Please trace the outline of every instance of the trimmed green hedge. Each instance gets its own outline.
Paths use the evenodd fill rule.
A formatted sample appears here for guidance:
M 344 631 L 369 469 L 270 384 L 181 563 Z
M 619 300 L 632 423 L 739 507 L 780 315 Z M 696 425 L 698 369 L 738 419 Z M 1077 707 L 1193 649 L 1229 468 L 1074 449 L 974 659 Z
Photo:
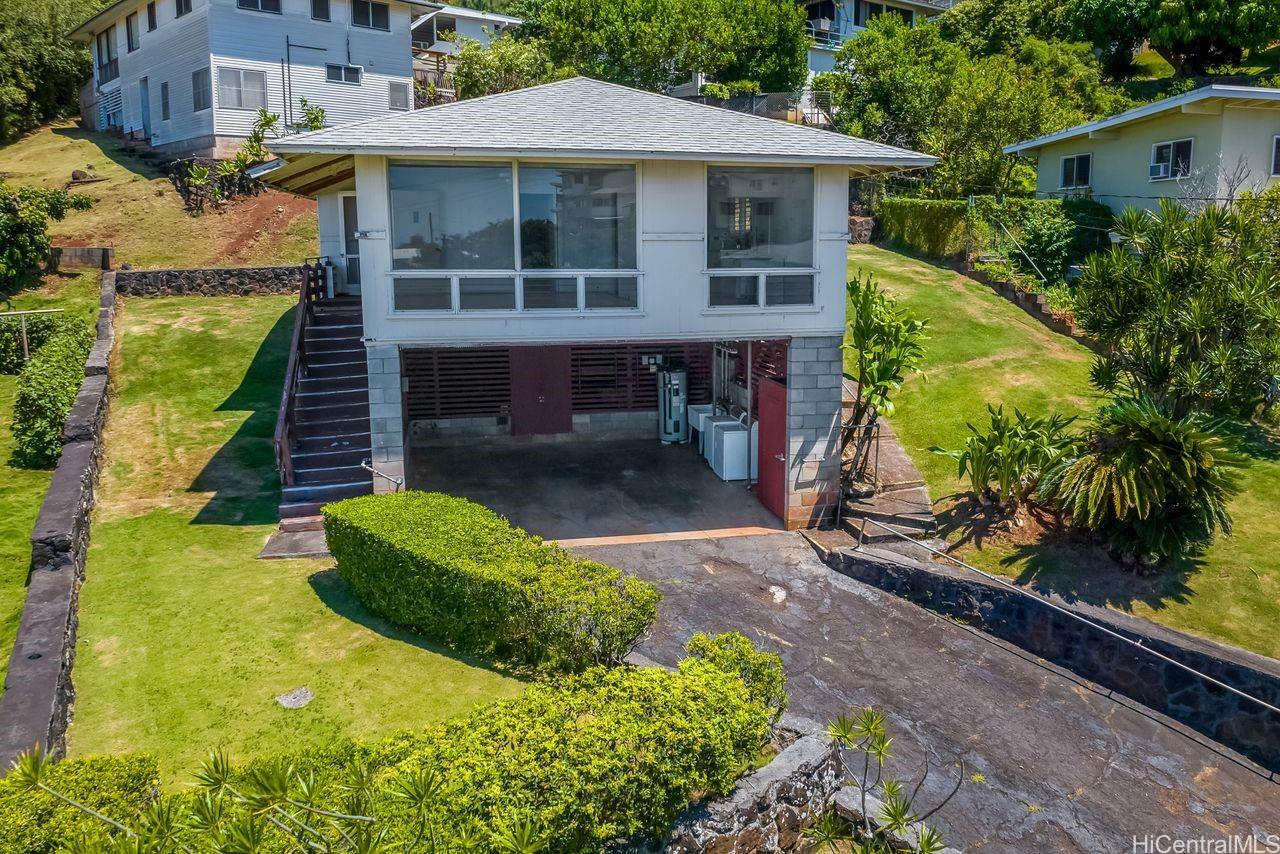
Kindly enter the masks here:
M 59 763 L 51 768 L 45 781 L 50 788 L 112 818 L 131 819 L 159 793 L 158 765 L 153 757 L 140 754 L 121 757 L 92 757 Z M 99 821 L 65 805 L 48 793 L 19 791 L 11 778 L 0 779 L 0 854 L 49 854 L 99 828 Z
M 660 668 L 596 668 L 549 683 L 533 684 L 518 698 L 478 707 L 473 712 L 417 732 L 370 743 L 344 741 L 332 746 L 258 760 L 232 769 L 228 778 L 237 791 L 252 792 L 263 781 L 287 780 L 292 798 L 300 799 L 300 778 L 310 781 L 310 795 L 303 799 L 323 809 L 353 810 L 376 819 L 371 830 L 397 852 L 421 833 L 437 847 L 424 843 L 412 850 L 506 850 L 500 841 L 514 823 L 531 822 L 555 852 L 601 852 L 611 840 L 644 832 L 659 839 L 695 798 L 728 793 L 738 776 L 758 757 L 782 709 L 761 700 L 768 695 L 781 702 L 782 667 L 777 655 L 758 653 L 745 637 L 736 634 L 691 640 L 690 655 L 673 672 Z M 155 797 L 155 784 L 143 759 L 79 759 L 57 765 L 57 789 L 78 795 L 113 818 L 137 829 L 137 809 Z M 0 782 L 0 854 L 47 854 L 85 828 L 76 813 L 39 794 L 26 802 L 11 778 Z M 425 771 L 441 784 L 424 814 L 398 793 Z M 185 806 L 204 795 L 185 789 L 176 798 L 176 826 L 186 827 Z M 261 821 L 264 851 L 287 850 L 277 830 Z M 210 852 L 208 839 L 188 829 L 183 839 L 192 852 Z M 244 817 L 244 804 L 228 803 L 226 820 Z M 475 848 L 460 845 L 462 833 L 470 833 Z M 39 832 L 38 824 L 56 827 L 58 832 Z M 351 790 L 352 781 L 363 781 L 359 795 Z
M 411 491 L 395 494 L 366 496 L 329 504 L 323 508 L 326 537 L 338 571 L 362 603 L 377 615 L 457 649 L 489 654 L 548 669 L 580 670 L 590 665 L 620 662 L 655 617 L 660 593 L 651 585 L 596 562 L 580 559 L 515 527 L 489 509 L 455 496 Z
M 74 402 L 84 377 L 85 362 L 94 340 L 93 330 L 82 320 L 75 320 L 54 331 L 19 372 L 13 409 L 14 463 L 20 466 L 35 468 L 54 466 L 61 453 L 61 435 L 64 421 Z
M 883 199 L 875 207 L 876 221 L 884 236 L 894 243 L 931 257 L 942 258 L 951 257 L 964 253 L 966 245 L 968 203 L 962 200 L 944 200 L 892 197 Z
M 16 318 L 0 318 L 0 374 L 18 374 L 24 365 L 20 319 Z M 31 355 L 39 350 L 52 335 L 71 326 L 82 325 L 83 321 L 78 318 L 58 314 L 28 315 L 26 319 L 28 346 Z

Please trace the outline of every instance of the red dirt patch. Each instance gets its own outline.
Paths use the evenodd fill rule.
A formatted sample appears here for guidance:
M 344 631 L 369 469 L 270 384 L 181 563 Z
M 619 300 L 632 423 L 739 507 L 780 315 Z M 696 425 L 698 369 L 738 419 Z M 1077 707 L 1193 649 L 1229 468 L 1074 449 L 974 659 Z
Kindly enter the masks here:
M 265 233 L 283 234 L 298 216 L 306 214 L 314 216 L 316 212 L 316 201 L 272 189 L 268 189 L 256 195 L 235 200 L 224 208 L 223 214 L 234 218 L 233 228 L 221 237 L 219 243 L 220 254 L 226 259 L 225 264 L 233 265 L 252 255 L 253 248 Z

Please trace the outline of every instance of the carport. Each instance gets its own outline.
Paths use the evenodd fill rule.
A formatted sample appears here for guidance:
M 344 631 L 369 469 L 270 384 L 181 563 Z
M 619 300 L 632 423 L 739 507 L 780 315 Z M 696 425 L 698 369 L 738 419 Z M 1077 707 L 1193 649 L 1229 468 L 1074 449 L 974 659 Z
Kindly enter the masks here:
M 685 538 L 782 530 L 785 492 L 787 340 L 586 343 L 578 345 L 405 348 L 401 352 L 407 446 L 407 486 L 456 494 L 490 506 L 524 528 L 548 538 L 573 541 L 624 538 Z M 726 481 L 715 473 L 695 442 L 665 445 L 658 438 L 658 381 L 654 362 L 687 371 L 687 403 L 747 428 L 741 444 L 741 476 Z

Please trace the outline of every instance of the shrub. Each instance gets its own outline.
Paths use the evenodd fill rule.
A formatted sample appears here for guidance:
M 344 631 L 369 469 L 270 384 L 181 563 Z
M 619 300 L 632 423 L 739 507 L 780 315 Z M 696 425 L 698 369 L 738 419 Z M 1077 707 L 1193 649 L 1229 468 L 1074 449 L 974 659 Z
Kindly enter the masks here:
M 1026 254 L 1016 253 L 1012 257 L 1026 272 L 1041 274 L 1047 281 L 1047 285 L 1062 282 L 1075 237 L 1076 225 L 1063 214 L 1060 204 L 1033 207 L 1022 221 L 1020 244 Z
M 785 678 L 779 657 L 775 654 L 758 651 L 747 637 L 737 632 L 709 635 L 700 632 L 694 635 L 686 645 L 686 650 L 692 657 L 706 660 L 718 669 L 739 675 L 753 699 L 765 706 L 776 710 L 772 724 L 780 719 L 786 708 Z
M 0 318 L 0 374 L 18 374 L 24 365 L 21 325 L 19 318 Z M 61 330 L 83 323 L 80 319 L 58 314 L 38 314 L 26 316 L 26 325 L 29 355 L 37 352 L 52 335 Z
M 433 493 L 407 492 L 389 495 L 365 496 L 324 506 L 325 533 L 339 572 L 360 600 L 376 614 L 455 648 L 498 655 L 541 667 L 572 670 L 621 661 L 655 617 L 659 594 L 653 586 L 594 561 L 579 559 L 524 532 L 486 508 L 457 497 Z
M 151 757 L 140 754 L 120 757 L 90 757 L 65 761 L 48 766 L 42 782 L 59 793 L 118 820 L 131 822 L 155 796 L 159 787 L 157 762 Z M 13 774 L 0 780 L 0 854 L 51 854 L 62 849 L 64 845 L 97 829 L 100 821 L 69 807 L 46 791 L 29 791 Z
M 891 241 L 911 250 L 934 258 L 946 258 L 964 254 L 966 247 L 968 204 L 962 200 L 943 200 L 893 197 L 882 199 L 875 208 L 876 221 L 883 235 Z
M 61 452 L 61 435 L 64 421 L 74 402 L 84 376 L 84 365 L 93 341 L 93 332 L 83 320 L 73 320 L 51 335 L 19 372 L 13 409 L 14 463 L 24 467 L 49 467 L 56 464 Z
M 1226 501 L 1239 490 L 1236 469 L 1245 464 L 1219 422 L 1193 414 L 1176 419 L 1152 399 L 1120 399 L 1100 409 L 1080 453 L 1066 456 L 1046 477 L 1042 492 L 1077 524 L 1102 533 L 1122 554 L 1156 562 L 1188 555 L 1217 531 L 1229 533 L 1232 525 Z
M 957 478 L 968 478 L 970 491 L 980 499 L 996 501 L 1011 513 L 1016 513 L 1036 488 L 1043 473 L 1074 447 L 1076 440 L 1067 431 L 1075 419 L 1055 413 L 1045 417 L 1028 416 L 1015 408 L 1012 419 L 1003 412 L 1003 405 L 996 407 L 988 406 L 990 422 L 985 432 L 968 423 L 970 435 L 962 449 L 949 450 L 933 447 L 932 451 L 957 460 Z
M 222 756 L 211 757 L 197 774 L 195 791 L 168 799 L 167 823 L 155 808 L 136 821 L 138 804 L 155 786 L 136 780 L 114 807 L 106 801 L 88 802 L 143 835 L 138 850 L 184 850 L 196 854 L 243 849 L 226 843 L 241 829 L 254 825 L 262 840 L 256 850 L 517 851 L 543 848 L 510 847 L 515 838 L 539 839 L 553 852 L 602 851 L 611 840 L 644 832 L 659 839 L 679 813 L 701 796 L 728 793 L 742 768 L 757 755 L 781 709 L 759 699 L 781 684 L 781 665 L 739 637 L 700 639 L 699 647 L 710 654 L 686 658 L 674 673 L 660 668 L 594 668 L 554 683 L 532 685 L 518 698 L 478 707 L 471 713 L 423 730 L 370 744 L 353 741 L 233 766 Z M 76 763 L 43 767 L 29 759 L 1 785 L 0 805 L 12 805 L 14 827 L 24 827 L 49 814 L 30 812 L 42 795 L 39 781 L 60 792 L 53 775 Z M 164 847 L 147 847 L 167 824 L 177 830 Z M 49 806 L 66 823 L 77 815 L 72 806 Z M 297 831 L 299 820 L 316 829 L 316 837 Z M 49 845 L 7 849 L 1 850 L 46 852 Z M 281 826 L 312 842 L 282 837 Z M 384 846 L 357 847 L 372 838 L 381 838 Z M 91 788 L 94 779 L 85 773 L 76 778 Z M 61 833 L 51 841 L 70 842 L 70 834 Z
M 50 220 L 60 221 L 72 210 L 86 210 L 92 202 L 86 195 L 68 193 L 64 190 L 27 187 L 14 188 L 0 180 L 0 294 L 6 294 L 24 283 L 46 260 L 50 246 L 48 224 Z

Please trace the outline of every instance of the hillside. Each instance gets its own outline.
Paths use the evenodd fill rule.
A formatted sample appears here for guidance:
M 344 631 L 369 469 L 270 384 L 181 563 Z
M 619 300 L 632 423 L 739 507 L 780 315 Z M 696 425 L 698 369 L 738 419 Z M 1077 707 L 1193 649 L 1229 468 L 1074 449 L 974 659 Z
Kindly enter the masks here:
M 90 211 L 76 212 L 51 228 L 55 243 L 66 245 L 115 245 L 117 264 L 156 268 L 297 263 L 316 252 L 315 202 L 270 190 L 255 197 L 237 200 L 219 211 L 193 216 L 187 213 L 171 184 L 155 167 L 138 158 L 113 137 L 85 132 L 69 122 L 41 128 L 0 149 L 0 177 L 11 183 L 63 187 L 75 169 L 87 171 L 105 180 L 75 188 L 96 201 Z

